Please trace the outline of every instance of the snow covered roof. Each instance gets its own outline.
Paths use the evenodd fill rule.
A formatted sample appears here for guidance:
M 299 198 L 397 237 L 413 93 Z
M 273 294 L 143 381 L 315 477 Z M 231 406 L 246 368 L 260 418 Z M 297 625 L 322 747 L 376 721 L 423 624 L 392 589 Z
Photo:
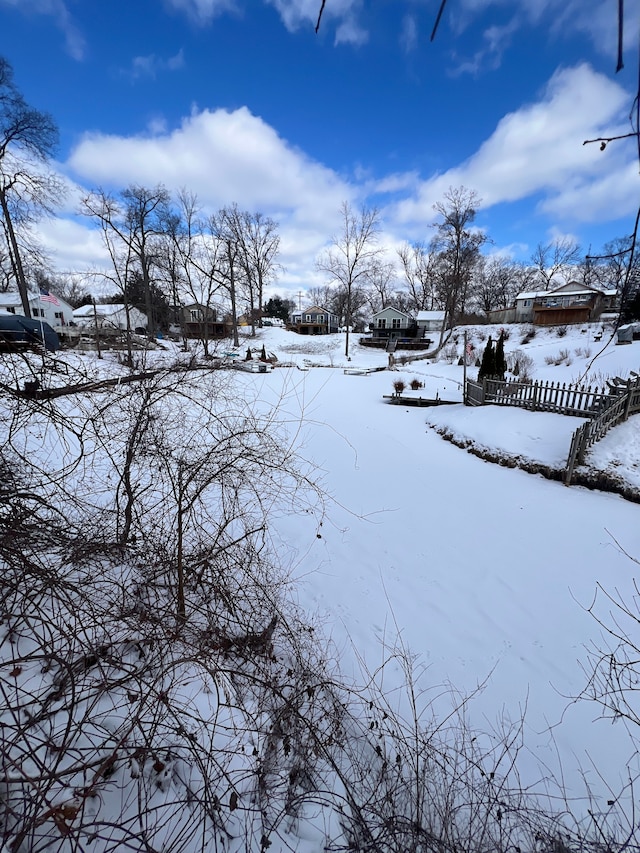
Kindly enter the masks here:
M 549 295 L 550 291 L 546 291 L 531 291 L 523 292 L 519 293 L 516 297 L 516 301 L 529 299 L 533 299 L 548 295 Z
M 112 315 L 125 310 L 125 305 L 120 303 L 116 304 L 98 304 L 94 307 L 98 316 L 105 317 Z M 94 308 L 93 304 L 89 304 L 73 310 L 74 317 L 83 317 L 94 316 Z
M 417 313 L 417 321 L 436 320 L 444 320 L 445 314 L 445 310 L 422 310 Z
M 19 293 L 14 291 L 9 291 L 11 292 L 0 293 L 0 307 L 21 305 L 21 298 Z M 35 294 L 29 294 L 30 299 Z

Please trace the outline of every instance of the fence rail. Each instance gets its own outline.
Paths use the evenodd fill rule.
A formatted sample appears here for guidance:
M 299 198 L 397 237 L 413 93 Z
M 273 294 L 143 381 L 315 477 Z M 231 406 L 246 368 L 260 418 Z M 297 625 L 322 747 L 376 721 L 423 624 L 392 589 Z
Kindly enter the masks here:
M 629 415 L 640 411 L 640 375 L 633 372 L 627 381 L 617 378 L 601 389 L 562 383 L 530 383 L 483 378 L 482 382 L 467 381 L 465 392 L 466 405 L 479 406 L 488 404 L 514 406 L 536 411 L 543 411 L 583 417 L 589 419 L 573 432 L 564 477 L 565 484 L 570 485 L 575 466 L 583 463 L 586 451 L 599 440 L 614 426 L 627 419 Z

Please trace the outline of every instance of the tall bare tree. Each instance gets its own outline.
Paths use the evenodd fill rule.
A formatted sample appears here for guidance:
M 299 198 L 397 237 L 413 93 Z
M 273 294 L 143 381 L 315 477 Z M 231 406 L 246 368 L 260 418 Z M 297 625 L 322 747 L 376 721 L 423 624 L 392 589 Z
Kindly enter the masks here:
M 242 215 L 235 204 L 220 210 L 209 218 L 209 224 L 211 235 L 219 242 L 219 255 L 221 262 L 218 279 L 228 294 L 231 312 L 233 343 L 234 347 L 239 347 L 238 318 L 237 304 L 239 291 L 242 285 L 245 273 L 241 248 L 238 238 L 239 220 Z
M 434 310 L 437 306 L 437 295 L 435 289 L 435 272 L 433 259 L 423 241 L 412 244 L 406 243 L 397 251 L 401 263 L 404 279 L 408 292 L 408 302 L 412 310 Z
M 253 336 L 255 333 L 256 320 L 261 327 L 264 293 L 264 289 L 276 276 L 279 267 L 277 260 L 280 244 L 280 238 L 278 232 L 278 223 L 259 212 L 255 213 L 243 211 L 238 218 L 239 231 L 238 235 L 241 252 L 241 261 L 244 268 L 246 290 L 249 306 L 249 313 Z
M 444 335 L 444 330 L 454 324 L 457 317 L 465 311 L 467 299 L 474 269 L 480 257 L 480 248 L 487 240 L 486 235 L 473 226 L 481 200 L 475 191 L 462 187 L 450 187 L 442 200 L 434 205 L 435 211 L 439 214 L 440 220 L 435 226 L 436 234 L 431 242 L 430 248 L 433 255 L 435 276 L 440 293 L 439 298 L 445 311 L 445 320 L 441 333 L 441 343 Z
M 384 251 L 378 244 L 380 225 L 380 214 L 377 208 L 368 208 L 364 206 L 358 211 L 354 211 L 350 203 L 345 201 L 340 207 L 341 229 L 332 239 L 332 246 L 321 255 L 317 263 L 318 270 L 327 273 L 330 278 L 330 283 L 337 283 L 345 294 L 345 307 L 344 320 L 346 329 L 345 356 L 349 358 L 349 338 L 353 309 L 352 301 L 354 289 L 368 282 L 375 270 L 379 265 Z
M 131 276 L 136 272 L 141 279 L 148 321 L 147 334 L 153 338 L 155 327 L 152 299 L 154 271 L 160 265 L 161 257 L 159 238 L 166 233 L 166 224 L 170 201 L 169 193 L 164 186 L 158 185 L 153 189 L 131 184 L 116 197 L 100 189 L 91 192 L 81 202 L 81 212 L 97 221 L 101 229 L 104 243 L 108 250 L 114 267 L 114 280 L 124 297 Z
M 29 106 L 15 85 L 12 68 L 6 59 L 0 57 L 0 212 L 2 219 L 2 230 L 6 239 L 9 267 L 18 287 L 25 316 L 30 317 L 24 253 L 19 234 L 19 226 L 27 230 L 29 225 L 45 213 L 49 213 L 60 200 L 63 193 L 62 183 L 46 168 L 58 142 L 58 129 L 53 119 L 49 114 Z
M 576 266 L 581 260 L 581 252 L 580 247 L 571 237 L 560 237 L 547 244 L 539 243 L 532 255 L 531 260 L 536 270 L 538 282 L 545 291 L 560 284 L 558 277 L 565 278 L 571 273 L 572 268 Z

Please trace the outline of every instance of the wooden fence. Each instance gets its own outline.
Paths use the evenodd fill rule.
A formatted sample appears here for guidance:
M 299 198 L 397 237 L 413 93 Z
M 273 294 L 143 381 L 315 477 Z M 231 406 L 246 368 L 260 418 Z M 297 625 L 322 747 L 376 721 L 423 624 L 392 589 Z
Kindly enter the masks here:
M 611 391 L 605 388 L 601 389 L 557 382 L 525 382 L 514 380 L 505 381 L 485 378 L 479 383 L 468 379 L 465 398 L 468 405 L 484 405 L 488 404 L 514 406 L 536 411 L 544 411 L 576 416 L 591 417 L 598 413 L 611 397 Z
M 600 389 L 563 383 L 506 381 L 485 378 L 480 383 L 467 379 L 464 398 L 467 405 L 477 406 L 488 404 L 514 406 L 536 411 L 543 411 L 588 418 L 586 422 L 576 429 L 573 434 L 564 476 L 565 485 L 570 485 L 575 465 L 583 463 L 586 451 L 615 425 L 627 419 L 629 415 L 640 411 L 640 375 L 633 372 L 628 380 L 617 378 L 607 383 L 607 388 Z
M 633 377 L 625 382 L 619 380 L 611 385 L 612 389 L 608 404 L 601 409 L 600 413 L 580 426 L 573 432 L 564 478 L 565 485 L 570 485 L 575 465 L 583 464 L 586 452 L 590 447 L 603 437 L 610 429 L 628 418 L 630 414 L 640 412 L 640 376 L 633 373 Z

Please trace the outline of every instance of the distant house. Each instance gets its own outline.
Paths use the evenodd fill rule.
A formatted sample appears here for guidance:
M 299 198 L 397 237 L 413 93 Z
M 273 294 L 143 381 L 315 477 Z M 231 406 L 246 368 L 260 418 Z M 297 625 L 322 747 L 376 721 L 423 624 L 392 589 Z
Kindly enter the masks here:
M 373 314 L 369 327 L 371 335 L 360 339 L 361 344 L 368 347 L 386 348 L 388 352 L 393 352 L 397 349 L 414 349 L 419 350 L 428 348 L 432 342 L 431 338 L 425 336 L 425 327 L 419 326 L 415 318 L 411 315 L 396 308 L 389 306 Z
M 406 339 L 409 338 L 414 339 L 419 336 L 419 328 L 415 318 L 408 314 L 393 307 L 387 307 L 373 314 L 370 329 L 374 338 L 390 340 Z
M 531 322 L 537 325 L 560 325 L 584 322 L 598 318 L 603 310 L 611 305 L 612 292 L 586 286 L 578 281 L 571 281 L 552 290 L 544 291 L 529 291 L 518 294 L 515 301 L 515 314 L 516 322 Z
M 83 306 L 73 311 L 73 320 L 79 327 L 87 329 L 95 329 L 97 320 L 97 328 L 105 330 L 127 330 L 127 306 L 121 303 L 114 304 L 92 304 Z M 147 316 L 133 306 L 128 306 L 129 326 L 130 330 L 147 329 Z
M 73 310 L 70 304 L 60 297 L 42 288 L 38 293 L 29 291 L 28 300 L 32 318 L 45 320 L 55 330 L 69 325 L 73 319 Z M 20 295 L 16 290 L 11 292 L 0 293 L 0 307 L 11 314 L 25 316 Z
M 229 331 L 226 323 L 219 319 L 215 308 L 195 302 L 177 308 L 179 325 L 185 337 L 199 339 L 213 339 L 226 337 Z
M 440 332 L 442 329 L 445 322 L 445 310 L 422 310 L 417 312 L 417 318 L 416 318 L 418 327 L 424 331 L 433 332 Z
M 319 306 L 313 306 L 304 310 L 300 310 L 292 312 L 289 327 L 292 330 L 300 334 L 313 335 L 321 335 L 335 333 L 339 332 L 339 317 L 326 309 Z

